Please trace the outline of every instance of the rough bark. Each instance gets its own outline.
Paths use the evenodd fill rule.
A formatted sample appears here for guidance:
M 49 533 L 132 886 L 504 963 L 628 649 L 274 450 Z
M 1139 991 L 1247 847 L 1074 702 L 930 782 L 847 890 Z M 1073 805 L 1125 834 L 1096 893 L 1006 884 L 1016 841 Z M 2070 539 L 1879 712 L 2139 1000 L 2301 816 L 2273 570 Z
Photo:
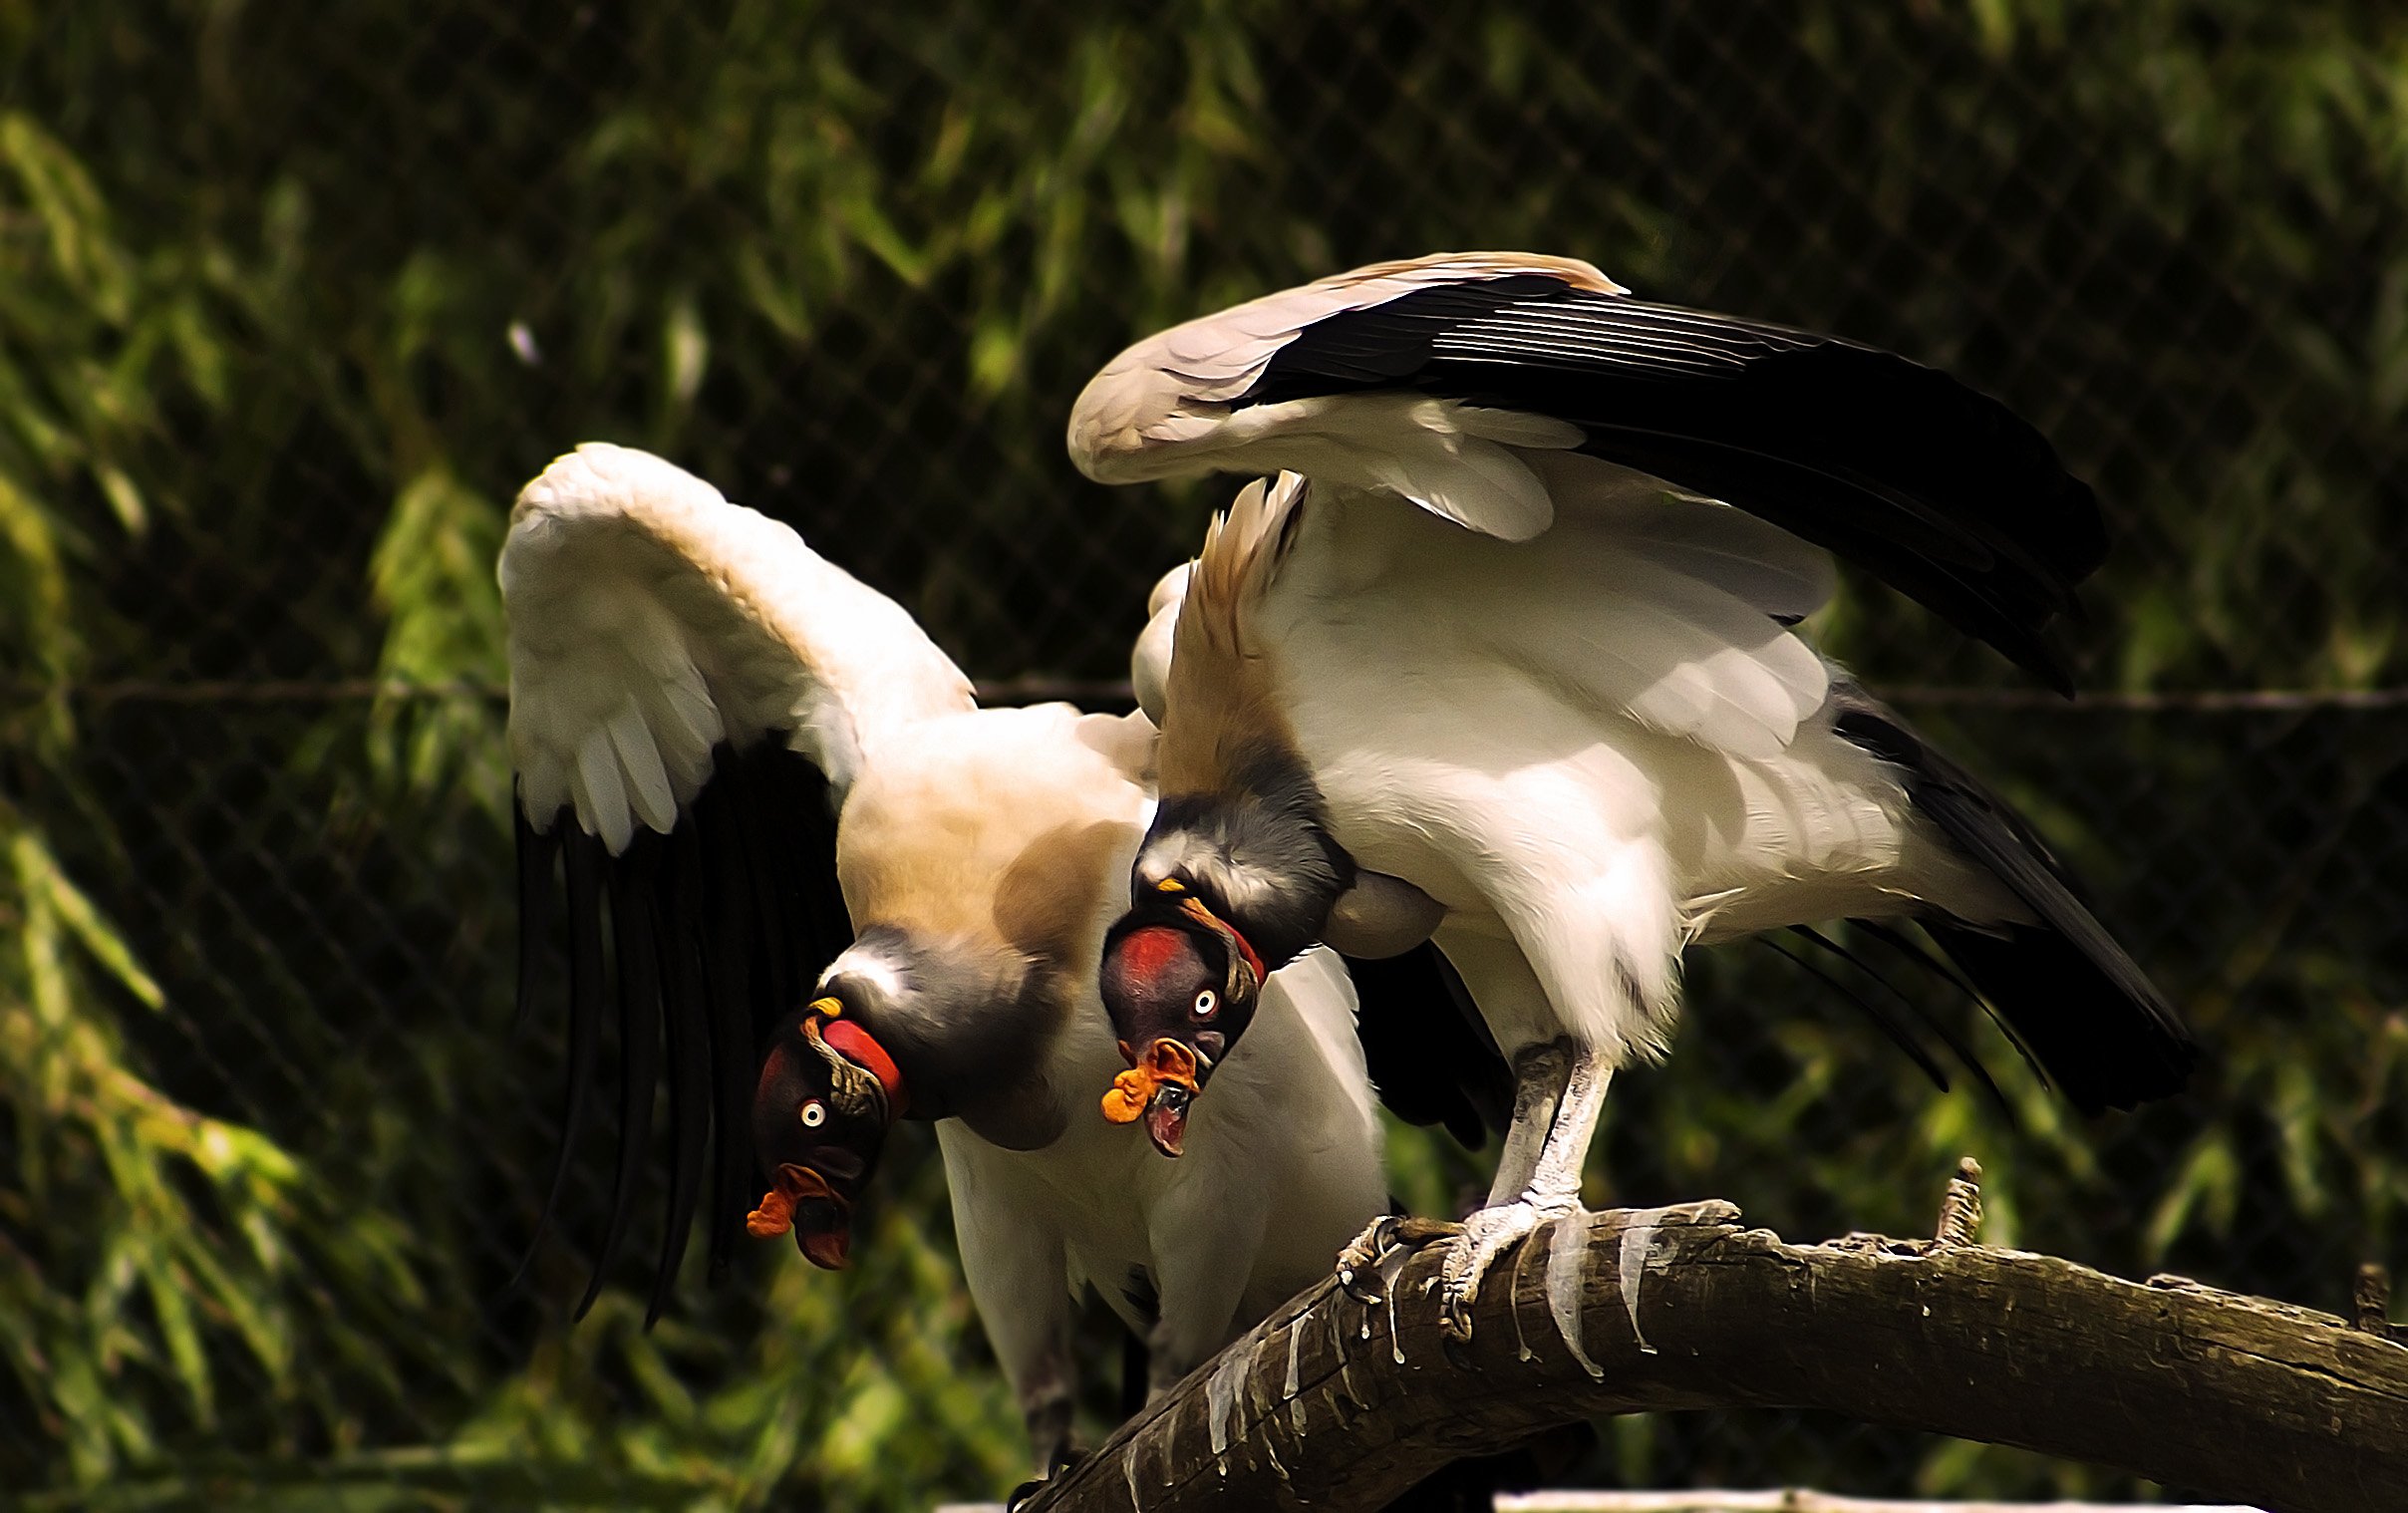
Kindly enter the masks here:
M 1457 1348 L 1437 1332 L 1435 1246 L 1391 1269 L 1380 1302 L 1367 1305 L 1328 1282 L 1293 1301 L 1139 1415 L 1027 1506 L 1029 1513 L 1164 1513 L 1205 1507 L 1372 1509 L 1439 1465 L 1571 1419 L 1709 1406 L 1814 1406 L 1855 1417 L 2091 1461 L 2279 1513 L 2355 1513 L 2408 1506 L 2408 1348 L 2376 1317 L 2357 1323 L 2171 1278 L 2125 1282 L 2057 1258 L 1970 1245 L 1962 1192 L 1954 1190 L 1939 1242 L 1860 1237 L 1805 1247 L 1738 1225 L 1736 1208 L 1717 1200 L 1665 1210 L 1580 1213 L 1534 1235 L 1492 1272 L 1476 1305 L 1473 1342 Z

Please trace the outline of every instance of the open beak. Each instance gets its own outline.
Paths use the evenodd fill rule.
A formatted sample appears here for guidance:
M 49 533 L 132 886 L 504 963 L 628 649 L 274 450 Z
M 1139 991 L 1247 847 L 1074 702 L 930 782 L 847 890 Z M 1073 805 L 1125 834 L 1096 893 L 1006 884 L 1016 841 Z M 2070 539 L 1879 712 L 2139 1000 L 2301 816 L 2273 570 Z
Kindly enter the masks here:
M 1155 1090 L 1145 1109 L 1144 1120 L 1148 1135 L 1158 1150 L 1166 1156 L 1177 1157 L 1183 1153 L 1183 1137 L 1195 1089 L 1185 1085 L 1167 1082 Z
M 849 1257 L 850 1204 L 813 1169 L 790 1163 L 779 1166 L 774 1185 L 747 1219 L 748 1232 L 755 1238 L 769 1238 L 792 1230 L 798 1250 L 814 1265 L 827 1270 L 843 1269 Z
M 1209 1068 L 1194 1049 L 1167 1036 L 1153 1040 L 1141 1055 L 1130 1056 L 1131 1066 L 1117 1075 L 1102 1100 L 1103 1116 L 1115 1123 L 1134 1122 L 1142 1116 L 1150 1139 L 1165 1156 L 1180 1156 L 1189 1109 Z

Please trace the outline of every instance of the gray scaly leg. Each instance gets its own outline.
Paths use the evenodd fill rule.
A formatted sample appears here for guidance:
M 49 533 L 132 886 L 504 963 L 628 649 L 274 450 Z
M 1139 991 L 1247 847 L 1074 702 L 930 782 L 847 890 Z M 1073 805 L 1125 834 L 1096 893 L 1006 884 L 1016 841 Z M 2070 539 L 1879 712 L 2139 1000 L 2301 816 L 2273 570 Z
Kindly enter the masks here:
M 1530 1175 L 1517 1198 L 1508 1203 L 1495 1203 L 1472 1214 L 1446 1256 L 1440 1276 L 1441 1327 L 1450 1337 L 1468 1342 L 1472 1333 L 1470 1306 L 1487 1271 L 1504 1251 L 1528 1236 L 1542 1224 L 1578 1210 L 1582 1170 L 1613 1072 L 1598 1053 L 1574 1047 L 1561 1098 Z M 1517 1096 L 1517 1135 L 1522 1100 Z

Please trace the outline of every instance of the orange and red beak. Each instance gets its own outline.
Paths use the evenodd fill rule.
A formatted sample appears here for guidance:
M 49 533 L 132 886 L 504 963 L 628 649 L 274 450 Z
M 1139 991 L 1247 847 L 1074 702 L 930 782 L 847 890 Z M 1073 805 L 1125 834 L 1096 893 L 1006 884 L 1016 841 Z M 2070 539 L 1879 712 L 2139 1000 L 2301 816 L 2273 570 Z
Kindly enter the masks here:
M 780 1165 L 773 1186 L 747 1219 L 747 1230 L 753 1238 L 770 1238 L 793 1230 L 798 1250 L 814 1265 L 827 1270 L 843 1269 L 849 1257 L 850 1203 L 832 1189 L 817 1171 L 795 1164 Z
M 1131 1054 L 1124 1042 L 1120 1048 L 1132 1065 L 1115 1076 L 1112 1086 L 1101 1099 L 1105 1119 L 1121 1124 L 1143 1118 L 1149 1138 L 1166 1157 L 1182 1155 L 1185 1126 L 1193 1099 L 1200 1090 L 1199 1072 L 1206 1069 L 1193 1048 L 1165 1036 L 1151 1041 L 1142 1057 Z

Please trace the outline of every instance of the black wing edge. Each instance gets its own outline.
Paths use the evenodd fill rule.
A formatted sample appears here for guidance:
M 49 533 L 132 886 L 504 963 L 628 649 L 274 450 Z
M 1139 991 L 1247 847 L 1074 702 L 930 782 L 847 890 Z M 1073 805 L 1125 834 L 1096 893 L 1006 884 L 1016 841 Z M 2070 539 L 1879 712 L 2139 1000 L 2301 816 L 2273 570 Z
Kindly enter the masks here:
M 1398 955 L 1379 959 L 1344 957 L 1359 998 L 1357 1029 L 1371 1079 L 1383 1104 L 1411 1124 L 1440 1125 L 1468 1150 L 1481 1148 L 1490 1130 L 1502 1135 L 1510 1119 L 1513 1096 L 1512 1070 L 1498 1050 L 1457 972 L 1434 945 L 1426 942 Z
M 1740 507 L 1860 565 L 2063 694 L 2073 692 L 2065 660 L 2047 633 L 2056 615 L 2080 613 L 2073 589 L 2104 561 L 2107 537 L 2094 494 L 2028 421 L 1949 375 L 1879 349 L 1811 332 L 1575 288 L 1546 275 L 1518 273 L 1438 286 L 1317 321 L 1280 350 L 1238 406 L 1402 386 L 1469 404 L 1549 415 L 1583 427 L 1587 453 Z
M 578 1154 L 603 1037 L 606 1001 L 617 1003 L 617 1131 L 608 1220 L 576 1317 L 582 1318 L 597 1299 L 630 1227 L 650 1149 L 656 1088 L 666 1067 L 671 1156 L 667 1211 L 647 1308 L 647 1328 L 661 1316 L 672 1297 L 698 1211 L 705 1215 L 711 1282 L 725 1278 L 759 1180 L 750 1142 L 750 1106 L 764 1038 L 853 937 L 834 872 L 836 823 L 829 784 L 816 767 L 775 734 L 741 753 L 725 743 L 714 752 L 714 774 L 668 836 L 639 826 L 626 850 L 615 858 L 564 809 L 542 833 L 515 803 L 519 908 L 518 1018 L 529 1020 L 556 920 L 553 858 L 561 856 L 568 932 L 568 1053 L 555 1165 L 516 1285 L 555 1218 Z
M 2200 1051 L 2192 1034 L 2144 973 L 2081 901 L 2075 885 L 2021 815 L 1956 762 L 1924 742 L 1901 719 L 1852 685 L 1837 685 L 1837 735 L 1904 771 L 1910 803 L 1948 835 L 1964 856 L 1986 869 L 2038 917 L 2034 924 L 1994 927 L 1928 915 L 1917 921 L 1999 1019 L 2019 1051 L 2085 1114 L 2130 1107 L 2183 1090 L 2197 1064 Z

